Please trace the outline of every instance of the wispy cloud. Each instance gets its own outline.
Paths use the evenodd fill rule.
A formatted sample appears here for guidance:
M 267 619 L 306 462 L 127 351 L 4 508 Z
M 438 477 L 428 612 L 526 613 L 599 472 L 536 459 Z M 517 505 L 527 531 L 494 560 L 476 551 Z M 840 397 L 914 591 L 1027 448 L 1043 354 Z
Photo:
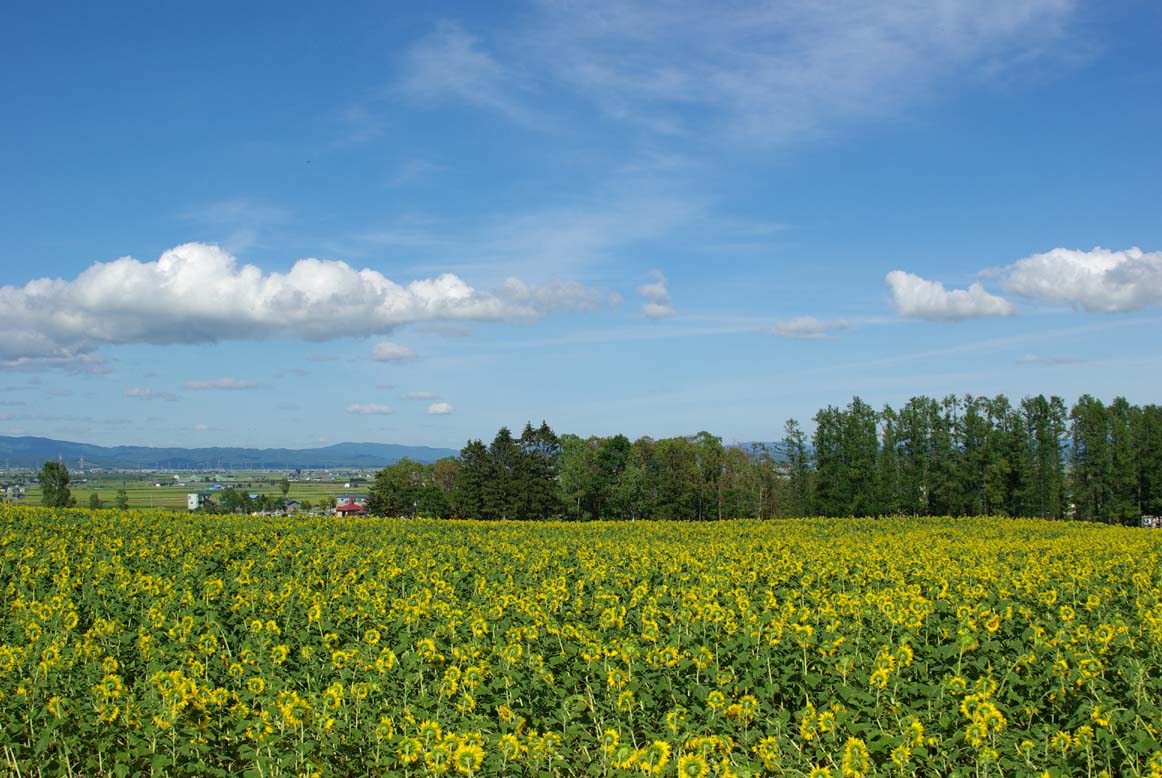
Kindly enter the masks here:
M 185 389 L 198 391 L 205 390 L 219 390 L 232 391 L 254 389 L 260 387 L 257 381 L 232 377 L 223 377 L 214 379 L 186 381 L 183 385 Z
M 371 355 L 373 360 L 381 362 L 396 362 L 409 361 L 415 359 L 417 355 L 415 351 L 409 347 L 398 344 L 388 341 L 381 341 L 374 344 L 372 348 Z
M 1014 363 L 1021 365 L 1062 365 L 1075 364 L 1080 361 L 1076 358 L 1064 356 L 1044 356 L 1032 354 L 1028 354 L 1018 357 Z
M 437 402 L 429 405 L 427 409 L 427 415 L 448 415 L 454 413 L 454 407 L 450 404 L 446 402 Z
M 438 398 L 438 395 L 432 392 L 426 391 L 411 391 L 400 394 L 400 398 L 406 400 L 433 400 Z
M 347 405 L 345 409 L 347 413 L 359 415 L 389 415 L 394 413 L 394 409 L 390 406 L 384 404 L 368 403 L 353 403 Z
M 150 388 L 140 387 L 126 387 L 123 391 L 123 396 L 128 398 L 149 399 L 156 399 L 173 402 L 179 399 L 175 393 L 164 391 L 157 391 Z
M 429 179 L 444 170 L 443 166 L 424 159 L 412 158 L 403 161 L 389 180 L 389 185 L 399 187 L 418 183 Z
M 804 339 L 809 340 L 824 339 L 833 337 L 835 332 L 848 330 L 853 327 L 844 319 L 822 319 L 812 316 L 801 316 L 776 323 L 773 331 L 777 336 L 792 339 Z
M 284 223 L 290 219 L 291 213 L 283 208 L 246 199 L 233 199 L 213 202 L 186 211 L 180 215 L 184 220 L 201 226 L 209 232 L 205 237 L 217 242 L 231 252 L 239 252 L 261 244 L 262 235 L 271 228 Z
M 585 3 L 541 3 L 536 13 L 495 40 L 482 41 L 455 24 L 444 24 L 409 51 L 402 85 L 408 93 L 431 100 L 456 100 L 527 123 L 540 116 L 531 107 L 538 90 L 569 94 L 576 102 L 595 104 L 606 118 L 656 136 L 693 135 L 765 145 L 816 137 L 850 121 L 891 117 L 950 77 L 985 77 L 1056 54 L 1074 14 L 1074 0 L 1037 0 L 1016 4 L 1002 0 L 896 4 L 862 0 L 827 3 L 793 0 L 715 6 L 712 13 L 695 1 L 598 0 Z
M 469 327 L 463 325 L 440 323 L 423 323 L 416 326 L 416 330 L 420 332 L 437 335 L 448 338 L 456 338 L 467 337 L 472 335 L 473 330 Z
M 404 93 L 423 100 L 436 101 L 455 99 L 481 108 L 498 112 L 519 123 L 536 124 L 540 115 L 531 107 L 528 85 L 516 70 L 495 58 L 482 47 L 479 40 L 454 23 L 445 22 L 429 35 L 420 40 L 405 53 L 397 86 Z

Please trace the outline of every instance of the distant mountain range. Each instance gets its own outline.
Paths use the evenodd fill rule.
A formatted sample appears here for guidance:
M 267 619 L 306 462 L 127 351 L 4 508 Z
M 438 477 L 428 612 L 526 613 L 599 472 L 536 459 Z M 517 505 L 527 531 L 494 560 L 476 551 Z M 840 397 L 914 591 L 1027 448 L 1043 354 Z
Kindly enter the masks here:
M 56 461 L 59 455 L 71 470 L 77 468 L 82 456 L 87 467 L 130 469 L 175 469 L 179 470 L 228 469 L 274 469 L 379 468 L 407 458 L 426 463 L 459 453 L 453 449 L 373 443 L 342 443 L 313 449 L 195 448 L 159 448 L 139 446 L 108 447 L 36 437 L 16 437 L 0 436 L 0 463 L 10 467 L 39 468 L 47 461 Z

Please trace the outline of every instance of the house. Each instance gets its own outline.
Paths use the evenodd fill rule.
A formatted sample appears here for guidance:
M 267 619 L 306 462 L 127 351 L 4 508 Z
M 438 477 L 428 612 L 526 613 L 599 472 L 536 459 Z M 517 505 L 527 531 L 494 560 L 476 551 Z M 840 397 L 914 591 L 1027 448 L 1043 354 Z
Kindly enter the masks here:
M 335 501 L 336 507 L 347 505 L 353 505 L 366 506 L 369 497 L 365 494 L 350 494 L 337 496 Z
M 195 493 L 188 493 L 187 498 L 187 508 L 192 511 L 210 505 L 212 501 L 211 496 L 208 492 L 199 492 Z
M 302 510 L 302 505 L 300 501 L 295 499 L 287 499 L 284 504 L 284 512 L 289 515 L 296 513 Z
M 353 517 L 364 517 L 368 515 L 366 504 L 352 503 L 337 504 L 335 510 L 335 515 L 338 517 L 348 516 Z

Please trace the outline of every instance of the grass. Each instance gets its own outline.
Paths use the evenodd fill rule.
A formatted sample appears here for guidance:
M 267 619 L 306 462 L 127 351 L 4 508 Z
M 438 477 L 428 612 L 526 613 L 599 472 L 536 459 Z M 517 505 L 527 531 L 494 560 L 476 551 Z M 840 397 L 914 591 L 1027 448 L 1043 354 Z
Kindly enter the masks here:
M 187 509 L 187 495 L 192 492 L 209 491 L 210 483 L 181 481 L 185 486 L 179 486 L 171 475 L 150 475 L 148 480 L 135 473 L 99 475 L 79 483 L 74 481 L 69 487 L 78 507 L 88 507 L 91 494 L 96 493 L 106 507 L 113 507 L 118 489 L 126 489 L 130 508 L 157 508 L 183 510 Z M 365 483 L 344 487 L 345 481 L 313 481 L 291 481 L 287 498 L 308 501 L 315 506 L 325 499 L 352 493 L 366 493 L 371 484 Z M 234 485 L 247 492 L 281 496 L 281 490 L 277 482 L 282 477 L 281 472 L 275 477 L 270 473 L 241 472 L 231 474 L 231 480 L 224 485 Z M 42 494 L 39 485 L 31 484 L 21 503 L 34 506 L 41 504 Z

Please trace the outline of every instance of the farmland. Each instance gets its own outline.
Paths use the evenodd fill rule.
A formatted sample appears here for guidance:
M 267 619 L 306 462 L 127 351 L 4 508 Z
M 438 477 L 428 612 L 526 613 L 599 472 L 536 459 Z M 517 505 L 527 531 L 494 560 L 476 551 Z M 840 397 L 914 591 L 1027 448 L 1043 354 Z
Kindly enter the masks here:
M 0 624 L 0 717 L 7 768 L 14 774 L 382 775 L 990 775 L 1162 775 L 1162 532 L 1090 524 L 997 518 L 590 523 L 278 519 L 0 507 L 0 584 L 6 592 Z
M 192 480 L 197 474 L 183 473 L 180 480 L 168 473 L 160 474 L 136 472 L 105 472 L 69 484 L 71 495 L 78 506 L 86 506 L 94 492 L 106 506 L 113 506 L 118 489 L 125 489 L 129 508 L 187 510 L 187 495 L 191 492 L 206 491 L 212 484 L 208 482 Z M 307 500 L 316 505 L 329 498 L 348 493 L 366 491 L 368 484 L 363 482 L 346 487 L 349 476 L 336 478 L 291 481 L 287 498 L 292 499 Z M 231 471 L 225 483 L 237 485 L 243 491 L 264 493 L 273 496 L 281 496 L 277 481 L 286 473 L 265 471 Z M 39 505 L 43 496 L 38 485 L 31 484 L 24 499 L 28 504 Z

